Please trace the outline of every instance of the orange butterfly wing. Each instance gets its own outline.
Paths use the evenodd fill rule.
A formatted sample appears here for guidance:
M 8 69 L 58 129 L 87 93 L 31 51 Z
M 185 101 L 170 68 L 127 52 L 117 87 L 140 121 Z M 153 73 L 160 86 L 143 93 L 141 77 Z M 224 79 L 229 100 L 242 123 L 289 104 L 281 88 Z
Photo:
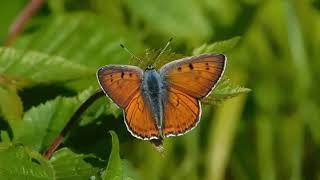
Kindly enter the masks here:
M 158 129 L 156 126 L 154 118 L 150 110 L 149 106 L 146 105 L 143 98 L 141 92 L 135 95 L 135 96 L 129 104 L 125 109 L 124 111 L 125 121 L 128 129 L 130 130 L 131 134 L 138 138 L 146 140 L 156 139 L 160 139 L 160 134 Z
M 168 84 L 169 87 L 172 87 L 190 95 L 198 99 L 202 98 L 208 95 L 218 81 L 222 75 L 224 70 L 226 61 L 226 57 L 222 54 L 204 54 L 196 57 L 186 58 L 179 60 L 174 61 L 167 64 L 160 69 L 160 73 Z
M 198 122 L 201 115 L 201 107 L 199 100 L 196 99 L 187 94 L 173 88 L 168 88 L 167 91 L 168 98 L 167 98 L 164 110 L 165 113 L 164 118 L 165 118 L 163 132 L 164 136 L 168 137 L 173 136 L 181 135 L 185 133 L 195 127 Z
M 128 129 L 132 135 L 138 138 L 147 140 L 150 139 L 158 139 L 160 135 L 158 130 L 156 127 L 154 118 L 148 106 L 144 102 L 143 97 L 141 93 L 141 84 L 143 75 L 143 71 L 141 69 L 134 66 L 124 66 L 111 65 L 100 68 L 97 73 L 98 80 L 101 87 L 107 96 L 111 98 L 118 106 L 124 109 L 124 113 L 125 123 Z
M 199 100 L 209 94 L 222 75 L 225 67 L 226 57 L 222 54 L 204 54 L 197 57 L 186 58 L 179 60 L 177 60 L 167 64 L 160 69 L 160 73 L 167 85 L 167 99 L 165 100 L 164 111 L 164 123 L 163 134 L 166 136 L 174 136 L 181 135 L 194 128 L 200 120 L 201 112 L 201 105 Z
M 138 92 L 140 88 L 142 80 L 143 72 L 141 69 L 134 66 L 124 66 L 111 65 L 100 68 L 98 71 L 97 75 L 99 83 L 104 92 L 120 107 L 123 108 L 127 106 L 132 99 Z

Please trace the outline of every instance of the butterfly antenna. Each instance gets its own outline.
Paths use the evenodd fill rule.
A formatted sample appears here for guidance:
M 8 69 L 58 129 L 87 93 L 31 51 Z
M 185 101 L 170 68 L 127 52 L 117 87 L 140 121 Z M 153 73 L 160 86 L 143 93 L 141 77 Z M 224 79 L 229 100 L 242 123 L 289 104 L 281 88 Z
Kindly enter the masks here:
M 139 64 L 143 61 L 135 55 L 130 51 L 122 44 L 120 44 L 121 49 L 122 48 L 128 53 L 135 59 L 138 60 Z
M 165 51 L 170 44 L 173 39 L 174 38 L 170 38 L 166 45 L 165 46 L 156 57 L 154 60 L 154 61 L 156 65 L 157 61 L 160 57 Z

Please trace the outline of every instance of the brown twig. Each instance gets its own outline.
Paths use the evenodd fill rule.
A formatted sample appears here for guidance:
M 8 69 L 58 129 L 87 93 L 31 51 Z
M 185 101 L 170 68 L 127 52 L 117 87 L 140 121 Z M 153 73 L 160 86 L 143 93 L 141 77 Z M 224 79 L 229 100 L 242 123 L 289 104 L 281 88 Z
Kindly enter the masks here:
M 4 43 L 4 46 L 10 46 L 15 40 L 19 34 L 20 34 L 28 20 L 41 8 L 44 2 L 44 0 L 30 0 L 30 1 L 20 14 L 18 17 L 11 26 L 7 37 Z
M 77 124 L 80 119 L 80 117 L 89 107 L 92 104 L 99 98 L 103 96 L 105 96 L 104 95 L 103 91 L 98 91 L 87 99 L 78 109 L 73 115 L 64 128 L 59 135 L 53 142 L 48 149 L 43 155 L 44 158 L 49 159 L 62 142 L 64 139 L 67 133 Z

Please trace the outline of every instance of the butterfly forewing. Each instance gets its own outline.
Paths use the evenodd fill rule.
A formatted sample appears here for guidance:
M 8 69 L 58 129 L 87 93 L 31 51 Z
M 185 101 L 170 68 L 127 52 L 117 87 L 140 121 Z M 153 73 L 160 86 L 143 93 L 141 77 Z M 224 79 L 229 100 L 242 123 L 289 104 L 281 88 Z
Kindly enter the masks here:
M 168 137 L 169 136 L 175 136 L 184 134 L 186 131 L 190 130 L 194 127 L 195 127 L 199 120 L 201 113 L 200 102 L 196 99 L 187 94 L 173 88 L 168 88 L 167 90 L 167 94 L 168 96 L 166 101 L 164 110 L 165 114 L 165 118 L 163 132 L 164 136 Z
M 160 69 L 160 73 L 169 87 L 172 87 L 192 96 L 198 99 L 202 98 L 208 95 L 214 86 L 220 78 L 224 70 L 226 58 L 223 54 L 205 54 L 195 57 L 180 59 L 167 64 Z
M 142 80 L 143 72 L 142 70 L 134 66 L 124 66 L 111 65 L 100 68 L 97 73 L 98 80 L 102 89 L 119 107 L 123 108 L 127 106 L 132 99 L 140 90 Z

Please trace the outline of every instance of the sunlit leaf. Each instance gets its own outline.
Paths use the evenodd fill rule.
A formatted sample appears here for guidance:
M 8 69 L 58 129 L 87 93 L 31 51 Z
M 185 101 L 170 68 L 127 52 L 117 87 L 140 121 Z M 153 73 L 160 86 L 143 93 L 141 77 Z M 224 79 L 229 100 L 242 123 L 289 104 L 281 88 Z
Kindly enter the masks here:
M 238 36 L 227 40 L 216 42 L 213 43 L 208 45 L 209 44 L 204 44 L 201 46 L 193 50 L 193 55 L 198 55 L 200 54 L 213 52 L 218 53 L 224 53 L 229 51 L 233 49 L 238 43 L 241 38 Z
M 70 80 L 74 80 L 88 76 L 94 76 L 95 72 L 95 69 L 91 69 L 78 64 L 73 62 L 68 61 L 63 58 L 55 56 L 49 56 L 45 54 L 37 52 L 29 51 L 25 51 L 17 50 L 9 48 L 0 48 L 0 84 L 8 82 L 14 85 L 19 83 L 19 86 L 23 86 L 30 85 L 37 83 L 47 83 L 62 82 Z
M 99 16 L 89 13 L 76 13 L 72 14 L 60 14 L 51 18 L 36 32 L 22 36 L 18 39 L 14 46 L 20 49 L 40 51 L 50 55 L 53 55 L 62 57 L 69 61 L 75 62 L 92 68 L 96 71 L 100 67 L 109 64 L 128 64 L 128 60 L 130 59 L 130 55 L 123 50 L 119 45 L 123 44 L 134 52 L 139 52 L 144 49 L 142 43 L 132 31 L 128 31 L 125 27 L 117 25 L 112 22 L 107 21 L 103 16 Z M 87 79 L 79 79 L 79 81 L 73 81 L 67 84 L 67 86 L 80 91 L 85 89 L 89 86 L 97 86 L 96 76 L 87 76 Z
M 44 53 L 63 57 L 70 61 L 74 62 L 95 68 L 108 64 L 114 63 L 119 64 L 126 64 L 130 56 L 118 45 L 124 44 L 134 52 L 138 52 L 144 48 L 137 37 L 122 26 L 118 26 L 105 20 L 105 18 L 88 13 L 76 13 L 74 14 L 62 14 L 50 18 L 44 26 L 34 33 L 28 34 L 19 38 L 17 42 L 13 45 L 20 49 L 40 51 Z
M 118 136 L 117 135 L 114 131 L 110 131 L 110 133 L 112 137 L 112 147 L 110 155 L 108 164 L 106 170 L 103 172 L 102 177 L 105 180 L 120 180 L 125 179 L 127 180 L 140 179 L 137 174 L 133 171 L 131 164 L 127 161 L 120 158 L 120 153 Z
M 45 160 L 40 154 L 29 149 L 21 145 L 8 143 L 0 143 L 0 179 L 39 179 L 39 180 L 43 179 L 47 180 L 48 179 L 55 179 L 55 173 L 53 168 L 48 161 Z
M 185 57 L 184 55 L 179 54 L 172 52 L 169 50 L 165 51 L 158 57 L 159 54 L 161 50 L 151 50 L 147 49 L 144 54 L 140 57 L 138 57 L 142 60 L 139 60 L 132 58 L 130 64 L 140 67 L 141 69 L 145 69 L 148 65 L 153 65 L 156 69 L 160 69 L 163 65 L 172 61 L 175 60 Z
M 87 158 L 95 158 L 94 156 L 81 154 L 76 154 L 69 149 L 67 148 L 62 148 L 55 152 L 49 162 L 53 165 L 52 166 L 55 171 L 55 178 L 58 180 L 68 180 L 89 179 L 99 179 L 99 173 L 100 169 L 96 167 L 93 167 L 93 166 L 84 160 Z
M 63 148 L 54 153 L 53 157 L 49 161 L 45 159 L 37 152 L 33 151 L 26 147 L 20 144 L 4 143 L 0 143 L 0 179 L 32 179 L 60 180 L 71 180 L 86 179 L 95 178 L 96 180 L 100 179 L 99 174 L 101 168 L 95 167 L 84 160 L 87 159 L 94 159 L 98 162 L 102 160 L 100 160 L 91 155 L 76 154 L 67 148 Z
M 229 79 L 222 79 L 218 84 L 210 95 L 203 100 L 203 102 L 210 104 L 216 105 L 228 99 L 232 98 L 241 94 L 244 94 L 250 92 L 251 90 L 247 88 L 239 86 L 233 85 L 231 84 Z
M 112 137 L 112 147 L 109 159 L 108 165 L 104 173 L 103 174 L 103 178 L 104 180 L 117 179 L 121 180 L 124 179 L 123 175 L 123 171 L 121 159 L 119 153 L 119 141 L 117 135 L 114 131 L 110 131 L 110 133 Z
M 76 97 L 72 97 L 68 98 L 64 97 L 57 97 L 56 99 L 52 100 L 33 108 L 26 112 L 23 118 L 23 122 L 17 122 L 11 123 L 14 136 L 14 141 L 21 143 L 30 147 L 36 150 L 44 150 L 44 148 L 48 147 L 53 140 L 60 132 L 76 110 L 86 99 L 94 93 L 94 89 L 90 88 L 83 92 Z

